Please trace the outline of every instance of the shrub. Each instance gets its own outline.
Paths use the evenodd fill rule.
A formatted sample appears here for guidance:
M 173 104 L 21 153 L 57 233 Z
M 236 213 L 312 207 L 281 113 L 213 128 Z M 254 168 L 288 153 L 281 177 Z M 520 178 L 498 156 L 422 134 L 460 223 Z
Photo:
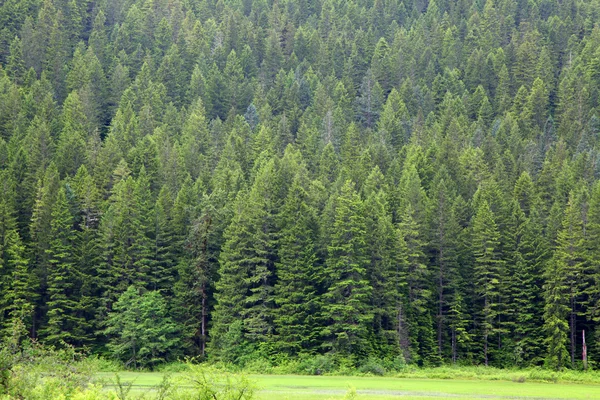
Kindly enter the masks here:
M 9 398 L 21 398 L 35 400 L 70 398 L 83 393 L 87 390 L 95 371 L 94 364 L 81 353 L 66 345 L 63 349 L 43 346 L 34 341 L 24 341 L 21 345 L 7 344 L 0 347 L 0 395 L 5 395 Z
M 191 392 L 193 400 L 253 400 L 256 390 L 255 384 L 245 376 L 240 374 L 233 374 L 209 366 L 189 364 L 189 370 L 184 378 L 184 384 L 192 387 L 192 389 L 176 395 L 175 398 L 186 399 L 191 397 L 187 397 Z
M 114 357 L 124 362 L 126 366 L 137 368 L 153 367 L 169 359 L 173 352 L 179 345 L 178 330 L 176 325 L 170 317 L 166 303 L 161 294 L 157 291 L 144 292 L 134 286 L 130 286 L 119 298 L 113 307 L 113 311 L 109 315 L 106 323 L 107 327 L 104 332 L 109 338 L 108 349 L 113 353 Z
M 359 368 L 359 372 L 366 374 L 370 374 L 378 376 L 382 376 L 385 375 L 386 371 L 385 367 L 381 364 L 380 360 L 373 358 L 368 358 Z
M 299 367 L 300 373 L 311 375 L 320 375 L 333 372 L 336 368 L 336 364 L 332 356 L 328 355 L 302 355 L 300 360 Z

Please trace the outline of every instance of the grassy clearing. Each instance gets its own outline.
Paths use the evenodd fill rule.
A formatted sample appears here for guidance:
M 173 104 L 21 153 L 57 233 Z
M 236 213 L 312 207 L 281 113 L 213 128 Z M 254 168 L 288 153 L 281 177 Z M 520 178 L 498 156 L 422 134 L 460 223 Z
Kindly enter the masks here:
M 257 398 L 263 400 L 279 399 L 286 400 L 365 399 L 381 400 L 394 399 L 434 399 L 438 398 L 467 399 L 581 399 L 600 399 L 600 385 L 569 383 L 512 382 L 506 381 L 430 379 L 378 377 L 307 376 L 249 375 L 250 379 L 255 382 L 259 390 Z M 163 377 L 163 373 L 148 373 L 124 372 L 119 374 L 123 382 L 133 382 L 133 393 L 151 392 L 151 387 L 159 384 Z M 110 373 L 100 373 L 100 377 L 107 381 L 115 375 Z M 350 388 L 356 389 L 356 396 L 352 395 Z M 173 374 L 174 379 L 179 374 Z

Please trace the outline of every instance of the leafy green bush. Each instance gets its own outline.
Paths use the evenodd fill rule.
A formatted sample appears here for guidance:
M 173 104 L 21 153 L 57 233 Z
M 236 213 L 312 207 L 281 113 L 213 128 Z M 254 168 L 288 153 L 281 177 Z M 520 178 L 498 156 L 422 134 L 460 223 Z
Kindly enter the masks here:
M 300 357 L 299 369 L 298 373 L 306 374 L 311 375 L 320 375 L 324 374 L 331 373 L 336 369 L 336 365 L 335 361 L 333 357 L 329 355 L 305 355 Z
M 141 368 L 151 368 L 164 362 L 170 358 L 174 349 L 179 345 L 179 339 L 176 334 L 178 328 L 169 315 L 165 300 L 158 291 L 150 291 L 146 292 L 131 285 L 119 298 L 113 307 L 113 311 L 109 315 L 106 323 L 107 327 L 104 333 L 110 338 L 108 348 L 116 358 L 124 362 L 126 367 Z
M 374 358 L 369 358 L 359 367 L 358 371 L 365 374 L 369 374 L 379 376 L 385 375 L 386 371 L 385 367 L 381 363 L 381 361 Z
M 181 373 L 189 371 L 189 362 L 185 362 L 177 361 L 178 362 L 174 362 L 158 366 L 155 370 L 159 372 L 170 373 Z
M 35 400 L 58 399 L 70 399 L 85 392 L 90 384 L 93 376 L 96 371 L 94 363 L 82 353 L 75 351 L 72 347 L 66 346 L 61 349 L 43 346 L 34 341 L 25 341 L 18 346 L 14 341 L 0 346 L 0 394 L 10 398 L 19 398 Z
M 182 382 L 183 386 L 192 388 L 178 391 L 169 397 L 175 400 L 251 400 L 255 397 L 256 388 L 255 384 L 244 375 L 229 373 L 211 366 L 189 364 L 189 370 L 184 376 Z

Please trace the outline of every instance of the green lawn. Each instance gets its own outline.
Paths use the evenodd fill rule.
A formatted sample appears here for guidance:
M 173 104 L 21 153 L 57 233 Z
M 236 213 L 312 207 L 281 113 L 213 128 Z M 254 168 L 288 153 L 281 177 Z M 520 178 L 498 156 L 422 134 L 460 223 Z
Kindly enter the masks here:
M 600 385 L 573 384 L 561 383 L 542 383 L 528 382 L 522 383 L 502 381 L 413 379 L 399 378 L 366 377 L 293 376 L 263 375 L 250 375 L 249 378 L 255 382 L 259 389 L 257 398 L 263 400 L 281 399 L 296 400 L 312 400 L 343 399 L 349 387 L 355 388 L 357 393 L 356 399 L 372 399 L 376 400 L 399 399 L 432 399 L 441 398 L 466 399 L 600 399 Z M 119 374 L 123 382 L 133 382 L 135 392 L 150 391 L 152 386 L 158 384 L 162 378 L 162 373 L 146 373 L 124 372 Z M 106 379 L 112 378 L 115 374 L 103 373 L 99 375 Z

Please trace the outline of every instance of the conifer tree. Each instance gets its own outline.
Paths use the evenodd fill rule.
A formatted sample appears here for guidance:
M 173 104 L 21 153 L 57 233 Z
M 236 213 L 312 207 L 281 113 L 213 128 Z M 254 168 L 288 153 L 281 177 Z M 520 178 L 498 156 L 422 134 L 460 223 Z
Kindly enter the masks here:
M 523 173 L 515 185 L 514 194 L 514 201 L 511 207 L 511 215 L 508 226 L 509 234 L 508 274 L 510 286 L 510 292 L 508 309 L 511 331 L 515 333 L 512 338 L 516 345 L 514 352 L 518 354 L 517 361 L 523 364 L 538 362 L 543 355 L 543 351 L 541 345 L 543 332 L 541 332 L 543 312 L 537 305 L 544 301 L 541 295 L 543 282 L 542 278 L 549 256 L 546 241 L 543 234 L 539 200 L 534 190 L 532 181 L 527 173 Z
M 591 297 L 591 315 L 592 320 L 597 321 L 600 317 L 600 296 L 596 292 L 600 286 L 600 249 L 597 245 L 600 239 L 600 183 L 595 183 L 592 189 L 590 199 L 589 206 L 587 230 L 585 240 L 587 256 L 587 262 L 590 267 L 590 272 L 593 277 L 593 282 L 590 289 L 591 293 L 595 293 Z
M 413 361 L 423 364 L 436 363 L 437 352 L 435 341 L 434 324 L 431 311 L 432 292 L 431 281 L 431 272 L 426 263 L 425 249 L 426 244 L 417 218 L 415 210 L 410 202 L 405 207 L 400 217 L 399 231 L 406 245 L 407 270 L 406 274 L 408 295 L 407 315 Z
M 315 210 L 310 206 L 310 199 L 306 190 L 306 177 L 300 172 L 295 176 L 283 206 L 280 214 L 281 226 L 278 255 L 280 259 L 276 265 L 276 271 L 278 280 L 274 287 L 275 301 L 278 307 L 274 321 L 277 334 L 276 338 L 278 347 L 291 354 L 295 354 L 315 348 L 319 338 L 318 328 L 321 324 L 319 317 L 321 306 L 318 290 L 323 280 L 318 271 L 319 267 L 314 242 L 318 227 Z
M 548 264 L 545 274 L 544 296 L 545 300 L 544 313 L 544 330 L 546 334 L 545 343 L 547 348 L 547 352 L 545 361 L 546 365 L 552 368 L 560 370 L 567 366 L 569 362 L 569 353 L 567 349 L 569 326 L 567 319 L 570 307 L 568 301 L 569 291 L 561 276 L 566 272 L 560 268 L 564 267 L 553 259 Z
M 431 246 L 434 253 L 434 258 L 437 268 L 435 275 L 436 285 L 437 309 L 436 316 L 438 356 L 442 356 L 445 349 L 444 345 L 449 301 L 448 297 L 452 297 L 458 289 L 460 280 L 457 268 L 457 239 L 460 232 L 460 228 L 453 209 L 453 193 L 449 187 L 453 182 L 446 183 L 445 171 L 439 171 L 430 201 L 431 235 Z
M 79 288 L 82 282 L 75 256 L 76 235 L 75 234 L 73 217 L 64 185 L 58 191 L 56 201 L 52 210 L 51 234 L 52 239 L 48 251 L 49 256 L 47 313 L 48 323 L 40 333 L 46 342 L 56 345 L 64 343 L 80 345 L 85 341 L 85 321 L 81 317 L 81 311 L 79 307 Z
M 360 96 L 356 98 L 358 120 L 362 122 L 365 127 L 369 128 L 373 128 L 377 122 L 384 101 L 382 88 L 379 83 L 375 79 L 371 70 L 368 70 L 362 82 L 360 89 Z
M 219 280 L 216 284 L 216 301 L 212 332 L 212 345 L 216 355 L 227 351 L 222 340 L 232 322 L 241 322 L 245 340 L 251 343 L 267 339 L 273 334 L 274 302 L 275 262 L 277 262 L 276 229 L 276 215 L 278 211 L 280 199 L 278 195 L 280 187 L 275 175 L 276 171 L 274 162 L 270 161 L 259 170 L 252 188 L 249 193 L 239 192 L 235 205 L 234 216 L 224 234 L 225 241 L 220 255 Z
M 326 321 L 326 327 L 322 333 L 325 339 L 325 344 L 329 350 L 346 354 L 360 354 L 369 351 L 370 344 L 368 339 L 369 325 L 373 317 L 373 311 L 369 301 L 372 294 L 372 288 L 368 280 L 366 268 L 369 262 L 367 248 L 366 228 L 363 203 L 354 188 L 354 184 L 350 181 L 346 181 L 335 201 L 334 217 L 330 241 L 327 247 L 327 257 L 323 273 L 327 278 L 326 282 L 327 288 L 323 296 L 323 316 Z
M 156 229 L 155 224 L 154 201 L 150 189 L 150 182 L 143 165 L 136 180 L 133 192 L 132 214 L 131 227 L 133 236 L 131 249 L 133 258 L 133 265 L 137 275 L 136 277 L 138 285 L 146 284 L 152 286 L 158 286 L 151 277 L 151 272 L 155 267 L 155 259 L 152 245 L 155 238 Z
M 103 294 L 101 299 L 109 305 L 133 283 L 143 285 L 147 284 L 148 260 L 151 254 L 151 241 L 146 235 L 151 226 L 142 223 L 152 221 L 149 215 L 140 216 L 139 209 L 144 203 L 138 204 L 137 200 L 148 202 L 151 199 L 142 199 L 137 196 L 143 192 L 143 182 L 139 187 L 131 176 L 125 175 L 114 187 L 112 196 L 109 200 L 111 204 L 103 215 L 100 227 L 103 256 L 103 260 L 100 269 L 100 282 Z
M 398 312 L 404 299 L 406 270 L 406 246 L 398 230 L 393 224 L 389 204 L 386 197 L 388 187 L 380 170 L 377 165 L 366 180 L 363 190 L 365 194 L 365 212 L 368 254 L 370 261 L 368 268 L 369 281 L 372 287 L 372 301 L 374 318 L 373 323 L 373 331 L 376 340 L 381 343 L 382 353 L 399 353 L 403 349 L 398 345 L 402 339 L 399 325 Z
M 76 92 L 72 92 L 67 98 L 63 107 L 63 114 L 62 118 L 63 128 L 60 135 L 57 147 L 57 156 L 58 162 L 57 166 L 62 176 L 75 175 L 79 167 L 85 163 L 87 130 L 87 119 L 83 111 L 83 108 L 79 96 Z
M 113 355 L 124 361 L 126 366 L 131 365 L 135 368 L 140 367 L 150 367 L 172 357 L 179 344 L 177 334 L 178 328 L 169 315 L 166 303 L 158 291 L 142 292 L 134 286 L 130 286 L 119 298 L 114 307 L 114 311 L 109 314 L 104 332 L 110 339 L 108 346 Z
M 171 294 L 176 274 L 175 267 L 176 267 L 178 250 L 175 242 L 176 236 L 175 227 L 173 221 L 173 201 L 167 187 L 163 186 L 158 196 L 154 209 L 155 217 L 153 255 L 154 264 L 149 272 L 152 290 L 156 290 L 161 291 L 166 294 Z
M 478 297 L 479 307 L 479 329 L 483 346 L 483 359 L 486 366 L 489 362 L 489 348 L 490 336 L 494 334 L 498 328 L 495 322 L 498 312 L 500 296 L 500 279 L 502 263 L 498 249 L 499 243 L 499 235 L 493 214 L 486 200 L 483 199 L 473 219 L 473 253 L 475 261 L 474 268 L 474 276 L 475 290 Z
M 17 232 L 13 229 L 5 237 L 3 249 L 3 269 L 12 271 L 8 285 L 4 291 L 4 298 L 2 299 L 3 313 L 6 318 L 2 325 L 4 332 L 0 332 L 0 335 L 6 337 L 18 321 L 28 332 L 31 337 L 35 333 L 34 319 L 34 304 L 38 297 L 38 293 L 39 287 L 38 283 L 29 267 L 29 263 L 25 256 L 25 248 Z
M 86 335 L 92 336 L 96 310 L 99 303 L 100 288 L 101 284 L 98 274 L 98 267 L 101 263 L 102 250 L 100 241 L 99 228 L 101 216 L 101 205 L 99 192 L 95 182 L 86 167 L 82 164 L 72 181 L 72 185 L 75 207 L 74 221 L 77 228 L 75 232 L 76 236 L 76 245 L 74 251 L 74 256 L 78 271 L 78 281 L 81 286 L 79 292 L 79 299 L 80 317 L 90 321 L 86 327 Z
M 558 291 L 563 294 L 564 298 L 560 300 L 556 299 L 558 303 L 568 305 L 568 314 L 570 359 L 571 365 L 574 367 L 577 344 L 577 329 L 578 315 L 584 312 L 582 305 L 583 297 L 586 287 L 587 281 L 584 276 L 586 270 L 584 253 L 585 239 L 585 230 L 582 217 L 580 197 L 571 192 L 569 197 L 569 201 L 565 210 L 561 228 L 558 234 L 553 263 L 556 276 L 550 277 L 550 283 L 556 286 L 549 295 L 558 296 L 554 292 Z M 553 362 L 559 368 L 565 365 L 560 361 Z M 559 281 L 554 283 L 554 279 Z

